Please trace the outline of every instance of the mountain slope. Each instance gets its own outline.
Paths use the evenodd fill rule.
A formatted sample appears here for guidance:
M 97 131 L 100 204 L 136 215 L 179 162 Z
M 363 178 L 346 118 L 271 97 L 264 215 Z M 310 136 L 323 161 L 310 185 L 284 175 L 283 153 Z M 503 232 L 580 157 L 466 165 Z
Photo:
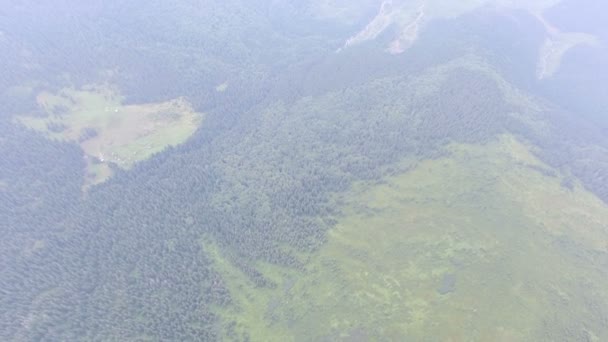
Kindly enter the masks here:
M 571 46 L 552 75 L 539 80 L 536 73 L 542 45 L 550 36 L 538 15 L 554 1 L 467 1 L 449 7 L 430 0 L 421 17 L 418 5 L 406 13 L 398 0 L 384 10 L 391 19 L 415 19 L 379 25 L 384 29 L 335 52 L 376 16 L 380 1 L 248 1 L 106 2 L 9 2 L 0 11 L 0 52 L 5 73 L 0 79 L 0 231 L 5 237 L 0 243 L 0 339 L 11 341 L 185 340 L 226 341 L 373 340 L 512 341 L 607 340 L 608 204 L 608 139 L 603 116 L 603 64 L 580 62 L 603 55 L 606 45 L 600 30 L 576 27 L 550 10 L 542 15 L 563 32 L 585 32 L 599 37 L 594 47 Z M 205 113 L 204 123 L 165 148 L 161 145 L 122 169 L 110 165 L 112 178 L 81 191 L 87 161 L 76 141 L 55 141 L 52 132 L 69 122 L 115 132 L 132 127 L 133 137 L 146 138 L 142 115 L 148 106 L 182 98 L 189 111 Z M 86 91 L 101 85 L 115 90 L 114 111 L 96 110 L 110 105 Z M 404 28 L 412 39 L 399 55 L 386 52 Z M 72 91 L 50 113 L 39 103 L 50 94 L 68 94 Z M 582 99 L 567 100 L 573 74 L 594 75 L 594 79 L 575 78 Z M 25 114 L 45 132 L 46 136 L 22 125 Z

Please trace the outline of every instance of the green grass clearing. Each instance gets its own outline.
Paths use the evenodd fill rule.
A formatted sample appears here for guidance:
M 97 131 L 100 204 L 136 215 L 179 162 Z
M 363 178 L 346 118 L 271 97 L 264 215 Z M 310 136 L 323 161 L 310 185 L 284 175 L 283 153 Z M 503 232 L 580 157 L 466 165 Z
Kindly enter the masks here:
M 44 92 L 37 95 L 37 102 L 49 116 L 45 117 L 22 116 L 18 120 L 29 127 L 45 134 L 50 138 L 78 142 L 85 153 L 87 161 L 87 176 L 85 182 L 85 187 L 102 182 L 112 175 L 108 164 L 112 163 L 127 170 L 137 162 L 144 160 L 168 147 L 180 144 L 193 134 L 201 123 L 204 115 L 195 111 L 185 99 L 180 98 L 165 102 L 133 105 L 124 105 L 122 97 L 110 86 L 87 86 L 81 90 L 66 88 L 55 94 Z
M 278 289 L 258 289 L 219 255 L 215 254 L 220 271 L 231 275 L 226 278 L 236 305 L 220 312 L 225 322 L 234 322 L 232 328 L 240 338 L 247 336 L 253 341 L 386 341 L 390 340 L 443 341 L 550 341 L 585 337 L 592 341 L 608 339 L 608 330 L 603 322 L 608 315 L 608 277 L 602 265 L 608 264 L 608 208 L 598 199 L 578 186 L 573 191 L 561 187 L 561 176 L 549 177 L 541 169 L 549 169 L 531 154 L 528 148 L 508 135 L 486 146 L 456 145 L 449 148 L 451 155 L 441 159 L 420 162 L 412 171 L 387 179 L 384 184 L 357 184 L 347 196 L 347 202 L 337 225 L 329 233 L 328 242 L 316 253 L 311 256 L 303 273 L 261 264 L 258 269 L 279 284 Z

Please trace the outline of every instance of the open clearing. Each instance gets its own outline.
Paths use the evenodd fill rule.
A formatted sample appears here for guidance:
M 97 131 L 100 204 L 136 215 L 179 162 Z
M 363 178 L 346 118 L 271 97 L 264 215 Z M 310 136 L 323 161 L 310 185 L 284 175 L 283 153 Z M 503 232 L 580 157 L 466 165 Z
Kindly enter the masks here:
M 234 300 L 234 308 L 220 312 L 230 330 L 255 341 L 425 340 L 425 336 L 434 336 L 434 341 L 550 341 L 560 338 L 570 340 L 571 327 L 585 326 L 587 340 L 605 340 L 608 335 L 603 319 L 608 298 L 608 277 L 599 264 L 608 262 L 608 233 L 602 223 L 608 222 L 608 208 L 598 199 L 577 185 L 572 191 L 561 187 L 561 175 L 548 176 L 548 167 L 537 160 L 525 146 L 509 135 L 486 146 L 452 145 L 448 157 L 420 162 L 409 172 L 388 178 L 381 184 L 359 184 L 347 195 L 342 214 L 321 250 L 303 259 L 308 261 L 302 272 L 259 263 L 257 269 L 279 285 L 276 289 L 256 288 L 245 276 L 222 257 L 212 245 L 208 247 L 226 278 Z
M 182 98 L 160 103 L 129 105 L 123 105 L 123 99 L 119 94 L 107 85 L 96 85 L 80 89 L 66 88 L 55 94 L 43 92 L 37 96 L 38 105 L 49 115 L 45 117 L 23 116 L 18 120 L 29 127 L 45 134 L 50 138 L 78 142 L 83 149 L 87 163 L 87 172 L 85 187 L 105 181 L 112 174 L 110 163 L 127 170 L 137 162 L 146 159 L 169 146 L 177 145 L 183 142 L 196 131 L 203 118 L 202 114 L 196 113 L 188 102 Z

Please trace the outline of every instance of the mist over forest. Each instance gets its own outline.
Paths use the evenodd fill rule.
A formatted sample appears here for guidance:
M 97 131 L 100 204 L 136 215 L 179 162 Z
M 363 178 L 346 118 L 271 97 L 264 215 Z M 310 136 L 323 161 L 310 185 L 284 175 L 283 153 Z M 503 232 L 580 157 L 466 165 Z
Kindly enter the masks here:
M 607 3 L 597 0 L 281 0 L 204 0 L 148 1 L 2 0 L 0 8 L 0 341 L 607 341 L 608 337 L 608 46 Z

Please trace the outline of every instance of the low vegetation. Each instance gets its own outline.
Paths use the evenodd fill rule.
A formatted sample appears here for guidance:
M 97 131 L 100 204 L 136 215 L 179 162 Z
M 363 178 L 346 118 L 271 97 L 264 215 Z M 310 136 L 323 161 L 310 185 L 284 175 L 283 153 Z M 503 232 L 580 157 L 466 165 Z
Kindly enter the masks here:
M 456 1 L 386 1 L 385 14 L 393 20 L 363 43 L 334 52 L 375 18 L 381 0 L 244 1 L 217 1 L 210 7 L 193 0 L 84 3 L 60 0 L 7 7 L 0 24 L 0 138 L 0 341 L 367 341 L 371 340 L 508 341 L 608 341 L 607 282 L 608 135 L 602 125 L 589 120 L 589 107 L 603 116 L 607 82 L 589 83 L 604 76 L 587 57 L 606 62 L 593 48 L 570 49 L 552 78 L 537 79 L 538 52 L 548 34 L 536 16 L 554 0 Z M 396 56 L 385 51 L 405 27 L 404 51 Z M 573 5 L 560 10 L 567 14 L 583 7 L 574 0 L 562 0 Z
M 76 142 L 80 145 L 84 152 L 87 165 L 87 172 L 85 187 L 103 182 L 111 175 L 111 164 L 127 170 L 135 163 L 144 160 L 170 146 L 174 146 L 183 142 L 195 132 L 204 116 L 196 112 L 186 100 L 182 98 L 160 103 L 125 105 L 117 92 L 105 84 L 104 86 L 91 86 L 78 90 L 67 87 L 56 94 L 42 92 L 37 97 L 37 102 L 46 114 L 42 117 L 22 116 L 19 121 L 31 128 L 43 133 L 50 138 Z
M 233 311 L 224 312 L 227 336 L 249 336 L 253 341 L 340 340 L 388 340 L 408 338 L 419 341 L 430 335 L 438 340 L 553 341 L 556 335 L 568 340 L 579 337 L 568 326 L 585 323 L 588 340 L 608 338 L 601 318 L 608 314 L 605 308 L 591 317 L 587 313 L 608 304 L 606 271 L 593 266 L 607 261 L 608 234 L 601 223 L 608 220 L 608 209 L 599 199 L 577 185 L 572 191 L 561 186 L 561 174 L 546 175 L 551 168 L 534 157 L 525 146 L 511 136 L 503 136 L 488 145 L 451 145 L 447 156 L 434 160 L 405 165 L 410 171 L 386 178 L 380 182 L 360 182 L 341 198 L 342 204 L 336 225 L 329 231 L 327 243 L 316 253 L 308 256 L 302 273 L 259 264 L 260 271 L 277 281 L 276 289 L 257 288 L 235 269 L 226 269 L 222 257 L 215 255 L 233 297 Z M 567 307 L 576 308 L 567 315 L 563 314 Z M 564 253 L 579 257 L 563 259 Z M 586 279 L 585 285 L 577 284 L 577 279 Z M 589 302 L 591 292 L 597 303 Z M 549 196 L 550 201 L 534 196 Z

